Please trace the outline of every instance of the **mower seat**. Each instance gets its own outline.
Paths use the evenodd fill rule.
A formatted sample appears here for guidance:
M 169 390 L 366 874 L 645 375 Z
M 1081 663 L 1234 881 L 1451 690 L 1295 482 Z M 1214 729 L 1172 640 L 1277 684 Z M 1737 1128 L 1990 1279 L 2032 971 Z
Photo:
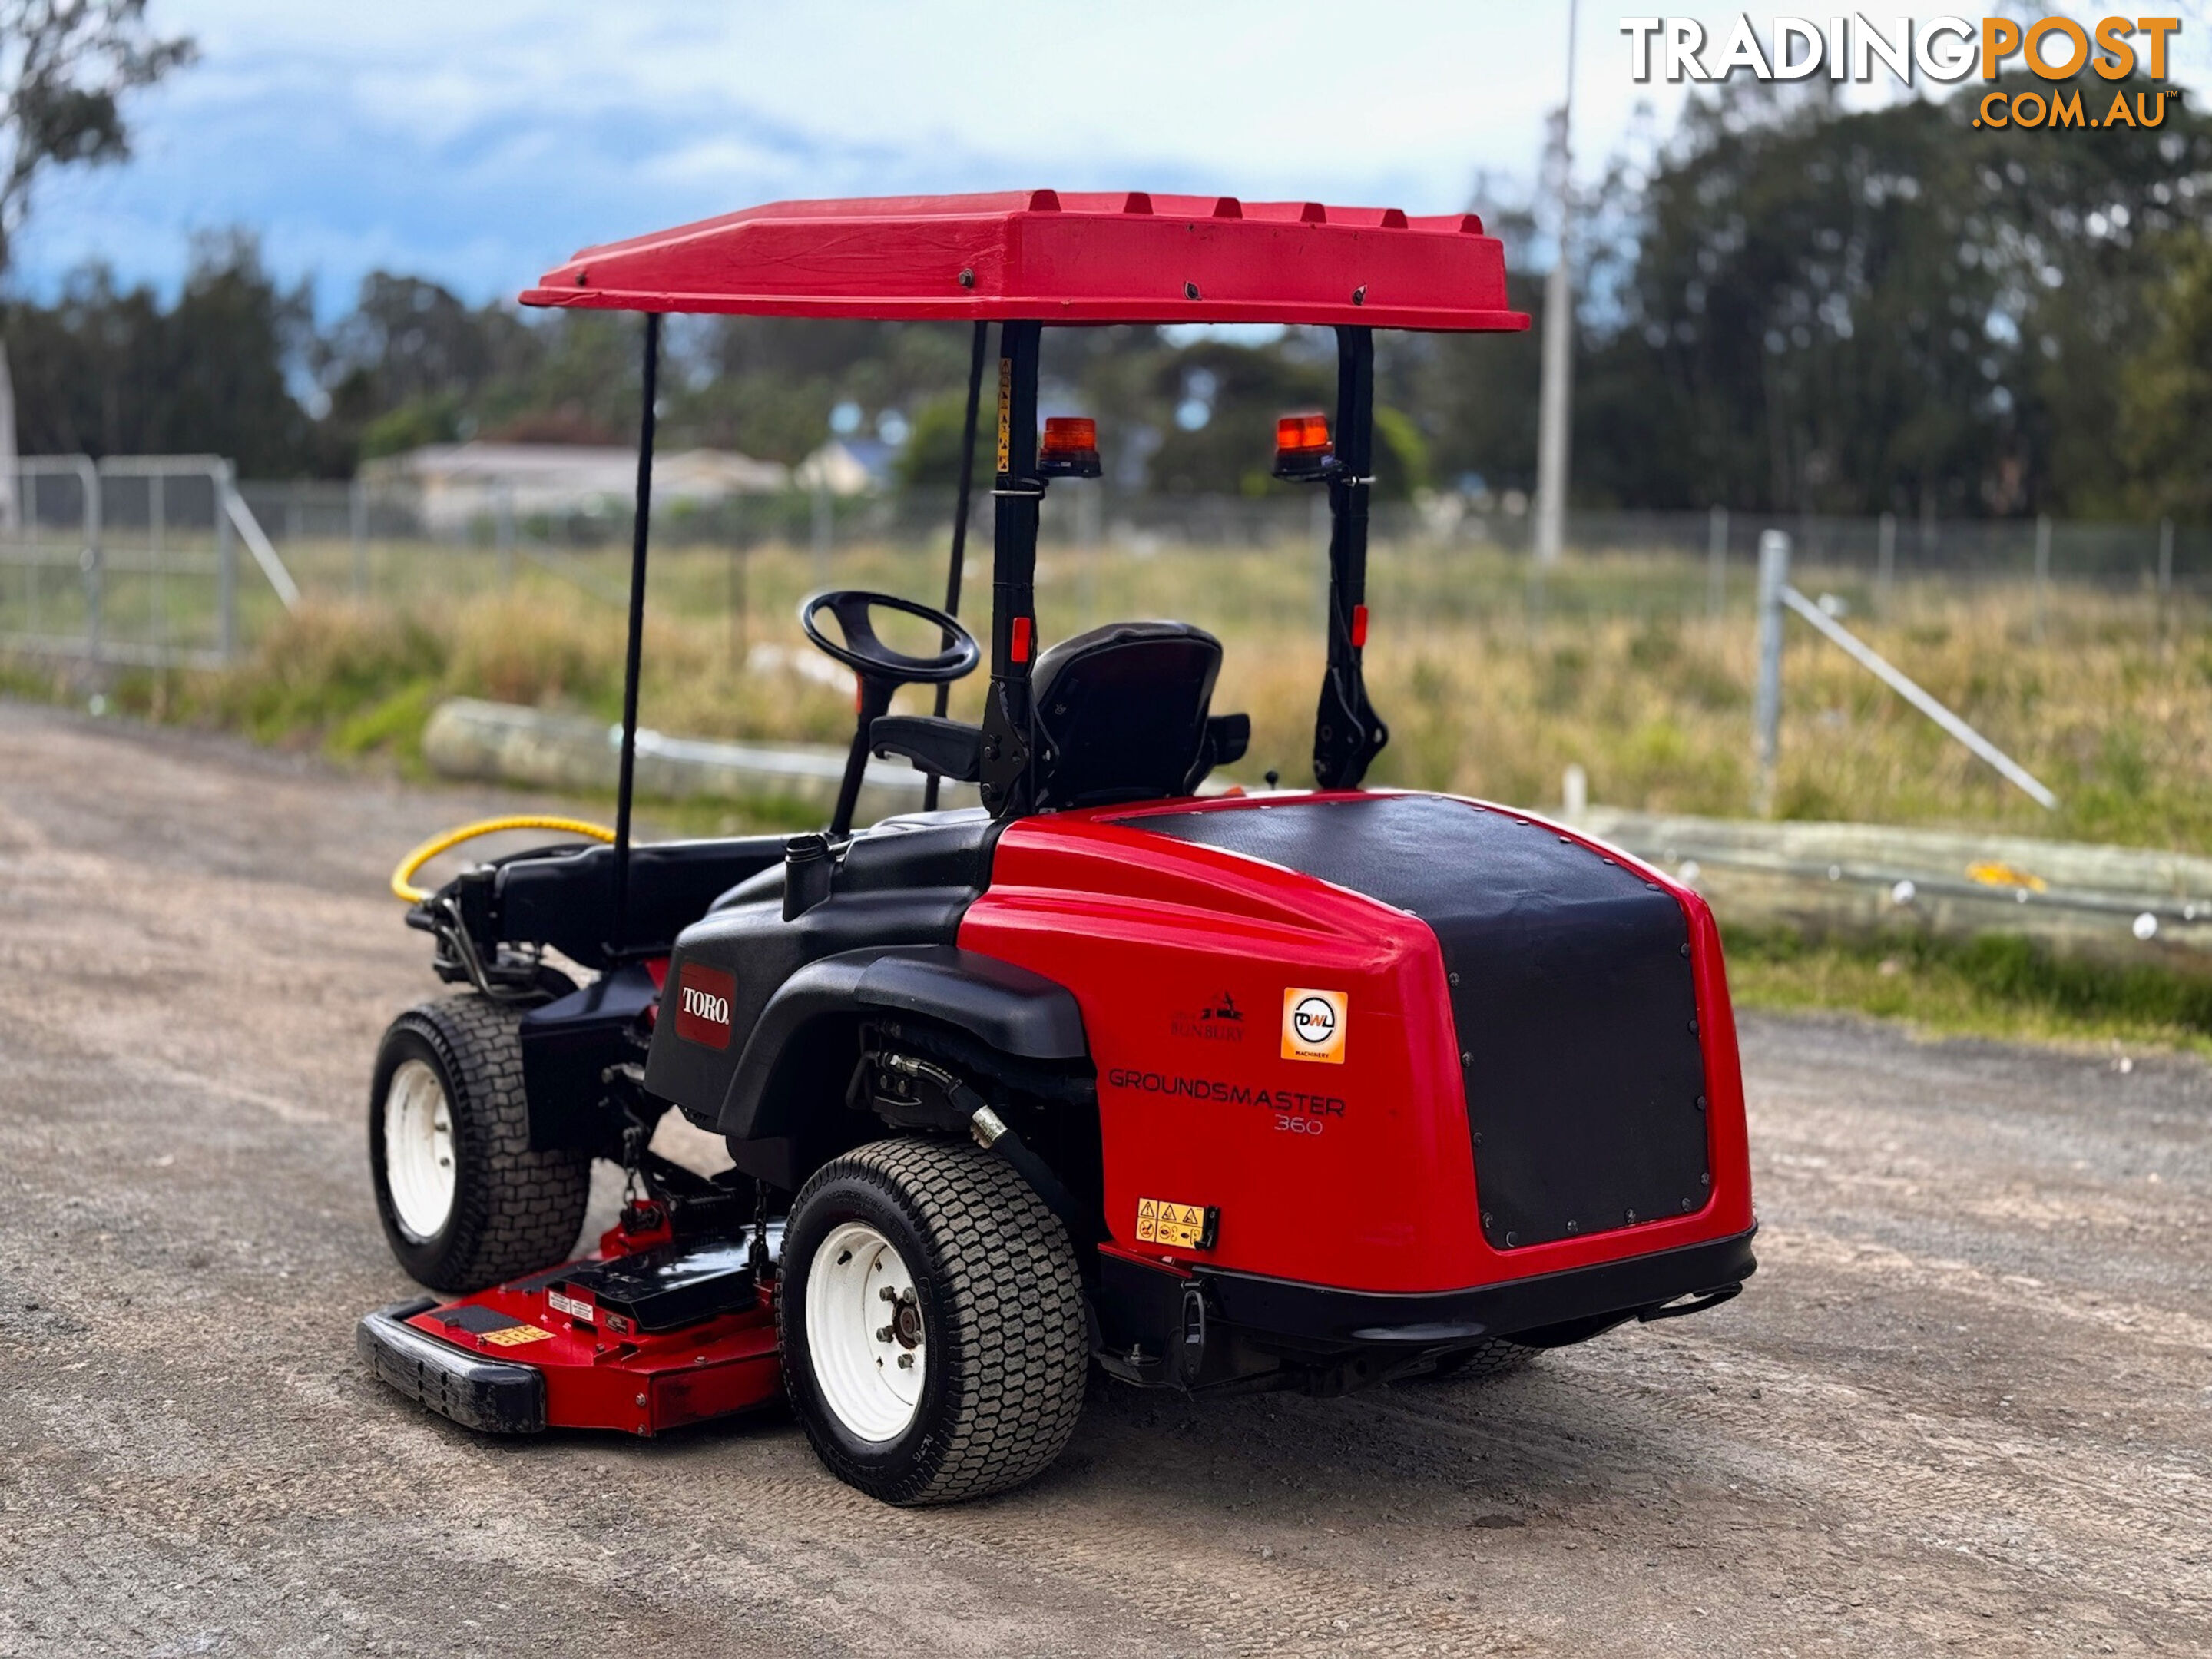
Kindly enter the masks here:
M 1169 620 L 1111 623 L 1063 640 L 1041 654 L 1033 672 L 1033 708 L 1039 737 L 1036 805 L 1047 810 L 1158 799 L 1190 793 L 1212 767 L 1241 757 L 1249 737 L 1249 718 L 1240 715 L 1209 719 L 1210 702 L 1222 654 L 1218 640 L 1196 626 Z

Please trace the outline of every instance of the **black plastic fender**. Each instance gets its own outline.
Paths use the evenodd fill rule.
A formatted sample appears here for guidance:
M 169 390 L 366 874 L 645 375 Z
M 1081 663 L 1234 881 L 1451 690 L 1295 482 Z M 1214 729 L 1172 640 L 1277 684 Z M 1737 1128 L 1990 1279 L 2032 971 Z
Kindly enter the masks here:
M 1089 1054 L 1079 1006 L 1066 988 L 1030 970 L 946 945 L 870 947 L 817 959 L 794 972 L 772 996 L 748 1038 L 720 1109 L 715 1128 L 735 1140 L 754 1140 L 790 1134 L 805 1103 L 800 1094 L 775 1088 L 776 1079 L 811 1029 L 824 1020 L 878 1010 L 927 1018 L 960 1029 L 1001 1053 L 1034 1060 L 1081 1060 Z
M 525 1012 L 520 1028 L 532 1150 L 582 1150 L 603 1156 L 618 1155 L 624 1121 L 620 1112 L 605 1108 L 608 1090 L 602 1078 L 605 1069 L 636 1057 L 629 1036 L 659 994 L 645 966 L 634 963 L 616 967 L 589 985 Z

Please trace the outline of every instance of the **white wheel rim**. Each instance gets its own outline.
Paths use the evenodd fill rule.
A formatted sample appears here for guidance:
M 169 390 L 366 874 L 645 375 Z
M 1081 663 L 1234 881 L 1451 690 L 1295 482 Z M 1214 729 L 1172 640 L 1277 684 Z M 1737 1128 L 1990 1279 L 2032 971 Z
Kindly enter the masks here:
M 402 1230 L 416 1241 L 426 1241 L 441 1231 L 450 1215 L 456 1189 L 455 1152 L 451 1106 L 436 1071 L 422 1059 L 408 1059 L 395 1070 L 386 1095 L 383 1127 L 386 1187 Z
M 866 1442 L 882 1443 L 894 1439 L 912 1423 L 918 1410 L 927 1366 L 927 1346 L 912 1275 L 898 1252 L 880 1232 L 861 1222 L 847 1222 L 833 1229 L 813 1254 L 806 1289 L 805 1315 L 808 1352 L 815 1381 L 824 1402 L 848 1431 Z

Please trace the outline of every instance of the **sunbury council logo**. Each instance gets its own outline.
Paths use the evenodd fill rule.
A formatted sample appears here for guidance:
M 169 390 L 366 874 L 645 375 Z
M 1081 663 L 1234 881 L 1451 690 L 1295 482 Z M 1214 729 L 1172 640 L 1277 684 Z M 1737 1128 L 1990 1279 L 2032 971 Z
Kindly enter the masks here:
M 1885 27 L 1856 13 L 1823 19 L 1778 17 L 1764 34 L 1741 13 L 1723 43 L 1695 17 L 1624 16 L 1619 27 L 1628 38 L 1632 79 L 1640 83 L 1723 81 L 1741 72 L 1764 81 L 1798 81 L 1824 75 L 1832 81 L 1867 83 L 1885 74 L 1910 87 L 1917 79 L 1949 84 L 1975 76 L 1995 82 L 2008 66 L 2023 68 L 2048 82 L 2070 82 L 2086 69 L 2106 82 L 2126 82 L 2139 72 L 2154 82 L 2166 80 L 2170 40 L 2182 27 L 2179 16 L 2108 16 L 2090 23 L 2063 16 L 1894 19 Z M 2160 126 L 2178 89 L 2114 87 L 2108 103 L 2099 91 L 2054 85 L 2051 90 L 1991 90 L 1982 95 L 1972 122 L 1977 126 L 2104 128 Z

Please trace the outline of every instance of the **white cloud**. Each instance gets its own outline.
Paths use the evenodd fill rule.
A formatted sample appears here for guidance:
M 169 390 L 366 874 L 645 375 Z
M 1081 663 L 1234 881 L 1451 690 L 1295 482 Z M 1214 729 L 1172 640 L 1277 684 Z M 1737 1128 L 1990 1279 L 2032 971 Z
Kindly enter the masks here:
M 1375 0 L 1350 12 L 1243 0 L 1117 0 L 1110 8 L 849 0 L 829 6 L 648 3 L 592 9 L 542 0 L 380 0 L 373 6 L 270 5 L 267 0 L 154 0 L 156 23 L 198 35 L 204 60 L 137 106 L 138 160 L 124 170 L 63 178 L 45 193 L 21 252 L 20 280 L 40 288 L 88 256 L 110 259 L 126 277 L 173 278 L 192 228 L 254 226 L 281 271 L 319 270 L 326 305 L 379 263 L 435 276 L 477 297 L 514 290 L 577 246 L 780 197 L 1022 187 L 1182 189 L 1449 210 L 1462 205 L 1479 170 L 1528 179 L 1564 76 L 1565 7 L 1516 0 Z M 1632 84 L 1615 13 L 1583 9 L 1576 147 L 1586 174 L 1620 143 L 1640 101 L 1669 120 L 1684 89 Z M 1688 7 L 1723 35 L 1734 8 Z M 2203 69 L 2203 42 L 2179 54 Z M 1774 13 L 1753 9 L 1763 38 Z

